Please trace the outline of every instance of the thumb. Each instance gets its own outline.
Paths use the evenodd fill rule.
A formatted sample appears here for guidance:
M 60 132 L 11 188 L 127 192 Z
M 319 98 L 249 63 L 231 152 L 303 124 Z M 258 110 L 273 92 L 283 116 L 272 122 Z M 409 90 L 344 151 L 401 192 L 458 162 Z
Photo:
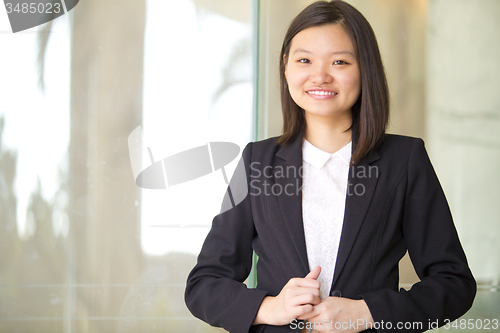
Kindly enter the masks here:
M 321 271 L 321 267 L 318 265 L 306 275 L 305 278 L 308 278 L 316 280 L 319 276 Z

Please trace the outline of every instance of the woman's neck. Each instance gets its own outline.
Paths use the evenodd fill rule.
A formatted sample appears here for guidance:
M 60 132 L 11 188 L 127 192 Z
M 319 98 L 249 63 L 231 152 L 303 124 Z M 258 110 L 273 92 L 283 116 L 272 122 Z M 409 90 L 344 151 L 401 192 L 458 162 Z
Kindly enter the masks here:
M 314 146 L 328 153 L 334 153 L 350 142 L 352 138 L 352 129 L 346 130 L 351 126 L 352 120 L 350 116 L 339 119 L 329 121 L 331 122 L 326 122 L 322 119 L 313 118 L 311 119 L 306 119 L 306 128 L 304 137 Z

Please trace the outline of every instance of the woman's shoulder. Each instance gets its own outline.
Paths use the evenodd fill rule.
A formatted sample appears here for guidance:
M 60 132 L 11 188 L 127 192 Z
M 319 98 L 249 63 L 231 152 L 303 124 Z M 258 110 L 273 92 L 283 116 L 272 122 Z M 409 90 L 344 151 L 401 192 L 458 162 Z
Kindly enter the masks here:
M 378 146 L 377 152 L 380 157 L 380 163 L 386 163 L 392 165 L 398 165 L 405 168 L 409 163 L 415 162 L 417 160 L 423 161 L 424 160 L 428 160 L 428 156 L 423 138 L 418 137 L 386 133 L 384 139 L 379 147 Z
M 264 139 L 253 142 L 252 143 L 253 147 L 259 149 L 266 149 L 264 148 L 279 146 L 278 141 L 281 136 L 274 136 L 266 139 Z
M 413 136 L 397 134 L 390 133 L 386 133 L 385 136 L 384 141 L 388 142 L 412 144 L 415 140 L 422 140 L 422 138 Z
M 379 148 L 382 151 L 409 151 L 414 145 L 425 144 L 422 138 L 418 137 L 403 135 L 398 134 L 386 133 Z
M 251 147 L 251 152 L 254 157 L 266 155 L 273 155 L 279 150 L 281 146 L 278 142 L 280 136 L 275 136 L 269 138 L 248 143 Z

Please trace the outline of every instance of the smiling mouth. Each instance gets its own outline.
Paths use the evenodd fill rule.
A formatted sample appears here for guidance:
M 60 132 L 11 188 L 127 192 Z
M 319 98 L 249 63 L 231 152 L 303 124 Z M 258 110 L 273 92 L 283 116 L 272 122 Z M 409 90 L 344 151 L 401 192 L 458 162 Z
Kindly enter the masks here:
M 338 93 L 325 91 L 306 91 L 307 94 L 321 96 L 329 96 L 338 95 Z

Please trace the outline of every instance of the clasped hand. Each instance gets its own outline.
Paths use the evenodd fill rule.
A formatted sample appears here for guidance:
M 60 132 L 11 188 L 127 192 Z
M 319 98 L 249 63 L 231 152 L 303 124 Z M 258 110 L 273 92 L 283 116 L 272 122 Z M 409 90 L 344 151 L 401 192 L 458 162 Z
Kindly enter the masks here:
M 254 324 L 288 325 L 295 319 L 302 320 L 307 320 L 306 327 L 312 327 L 314 332 L 332 332 L 353 333 L 365 330 L 365 325 L 373 322 L 372 316 L 364 300 L 353 300 L 345 298 L 335 297 L 328 297 L 322 300 L 319 298 L 320 283 L 317 279 L 321 271 L 320 266 L 316 266 L 305 278 L 291 278 L 276 297 L 266 297 L 263 301 L 256 318 Z

